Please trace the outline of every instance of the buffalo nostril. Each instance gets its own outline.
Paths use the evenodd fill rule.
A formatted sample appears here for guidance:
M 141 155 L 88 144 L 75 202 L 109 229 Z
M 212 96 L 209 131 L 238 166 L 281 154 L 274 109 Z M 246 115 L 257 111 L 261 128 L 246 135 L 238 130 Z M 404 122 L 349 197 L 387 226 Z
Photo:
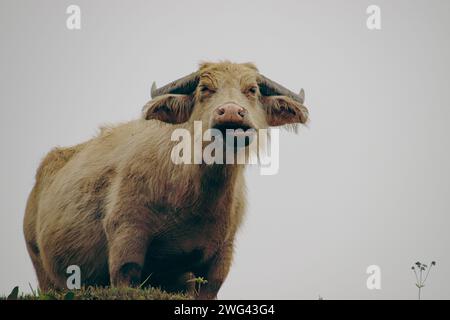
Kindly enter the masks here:
M 247 114 L 247 110 L 242 108 L 238 111 L 238 114 L 242 117 L 243 117 Z
M 225 109 L 222 107 L 218 109 L 217 112 L 218 115 L 222 115 L 225 114 Z
M 241 121 L 245 116 L 248 112 L 246 109 L 235 104 L 227 104 L 216 109 L 215 113 L 216 117 L 217 117 L 224 121 Z

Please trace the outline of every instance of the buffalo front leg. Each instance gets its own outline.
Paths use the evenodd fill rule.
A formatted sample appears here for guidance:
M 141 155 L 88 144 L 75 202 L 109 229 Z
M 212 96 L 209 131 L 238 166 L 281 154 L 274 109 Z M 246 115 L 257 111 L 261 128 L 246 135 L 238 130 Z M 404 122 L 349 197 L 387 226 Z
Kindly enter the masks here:
M 139 286 L 142 280 L 141 276 L 147 250 L 151 237 L 151 229 L 148 222 L 141 219 L 133 219 L 133 215 L 128 215 L 125 220 L 120 217 L 113 217 L 105 222 L 105 230 L 107 235 L 109 250 L 109 267 L 111 286 Z
M 232 261 L 233 249 L 233 242 L 228 242 L 220 249 L 216 253 L 203 267 L 196 275 L 203 277 L 207 280 L 206 284 L 198 285 L 197 294 L 197 299 L 202 300 L 207 300 L 216 299 L 219 291 L 229 272 Z

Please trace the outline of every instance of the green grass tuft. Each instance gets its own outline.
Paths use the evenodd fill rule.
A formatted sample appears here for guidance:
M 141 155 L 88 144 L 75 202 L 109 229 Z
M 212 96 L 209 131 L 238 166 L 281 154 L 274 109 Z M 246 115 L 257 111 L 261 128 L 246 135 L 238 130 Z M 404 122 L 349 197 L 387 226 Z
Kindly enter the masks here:
M 0 296 L 0 300 L 8 299 L 9 300 L 189 300 L 193 298 L 183 293 L 168 293 L 157 288 L 144 288 L 146 289 L 124 287 L 120 288 L 98 287 L 92 287 L 82 288 L 79 290 L 70 290 L 58 291 L 52 290 L 45 292 L 35 291 L 31 294 L 19 294 L 19 290 L 16 286 L 8 296 Z

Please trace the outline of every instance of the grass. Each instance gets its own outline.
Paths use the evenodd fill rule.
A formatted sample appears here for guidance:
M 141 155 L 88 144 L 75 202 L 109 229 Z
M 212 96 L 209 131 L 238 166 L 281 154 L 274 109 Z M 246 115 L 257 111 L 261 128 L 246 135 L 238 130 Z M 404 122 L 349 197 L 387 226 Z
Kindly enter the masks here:
M 38 289 L 34 290 L 30 284 L 31 294 L 24 294 L 19 292 L 19 287 L 15 287 L 8 296 L 0 296 L 0 300 L 190 300 L 194 297 L 181 293 L 169 293 L 157 288 L 142 288 L 148 278 L 137 288 L 123 287 L 119 288 L 101 287 L 83 287 L 78 290 L 50 291 L 42 292 Z M 421 292 L 432 268 L 437 263 L 433 260 L 429 266 L 420 262 L 416 262 L 411 268 L 415 274 L 416 282 L 416 286 L 418 289 L 418 299 L 421 300 Z M 188 281 L 195 282 L 195 294 L 199 296 L 202 285 L 206 284 L 208 281 L 202 277 L 198 277 Z M 319 294 L 319 301 L 323 299 Z
M 197 277 L 187 281 L 190 282 L 194 282 L 195 284 L 195 295 L 200 295 L 201 286 L 207 284 L 208 282 L 205 278 L 201 277 Z
M 32 290 L 32 294 L 24 294 L 19 293 L 19 288 L 16 286 L 8 296 L 0 296 L 0 300 L 189 300 L 193 298 L 185 294 L 179 293 L 178 294 L 168 293 L 157 288 L 144 288 L 146 289 L 124 287 L 122 288 L 96 287 L 92 287 L 82 288 L 78 290 L 52 291 L 43 292 Z

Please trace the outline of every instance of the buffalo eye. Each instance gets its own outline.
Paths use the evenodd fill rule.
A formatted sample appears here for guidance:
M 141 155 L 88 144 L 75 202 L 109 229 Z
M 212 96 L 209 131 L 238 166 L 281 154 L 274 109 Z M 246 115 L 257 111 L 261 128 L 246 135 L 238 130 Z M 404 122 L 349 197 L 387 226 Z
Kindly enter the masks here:
M 248 95 L 252 95 L 252 96 L 256 95 L 257 91 L 257 87 L 256 86 L 253 86 L 249 87 L 246 91 L 246 92 Z
M 200 92 L 203 94 L 212 94 L 216 91 L 211 88 L 207 86 L 201 86 L 200 88 Z

